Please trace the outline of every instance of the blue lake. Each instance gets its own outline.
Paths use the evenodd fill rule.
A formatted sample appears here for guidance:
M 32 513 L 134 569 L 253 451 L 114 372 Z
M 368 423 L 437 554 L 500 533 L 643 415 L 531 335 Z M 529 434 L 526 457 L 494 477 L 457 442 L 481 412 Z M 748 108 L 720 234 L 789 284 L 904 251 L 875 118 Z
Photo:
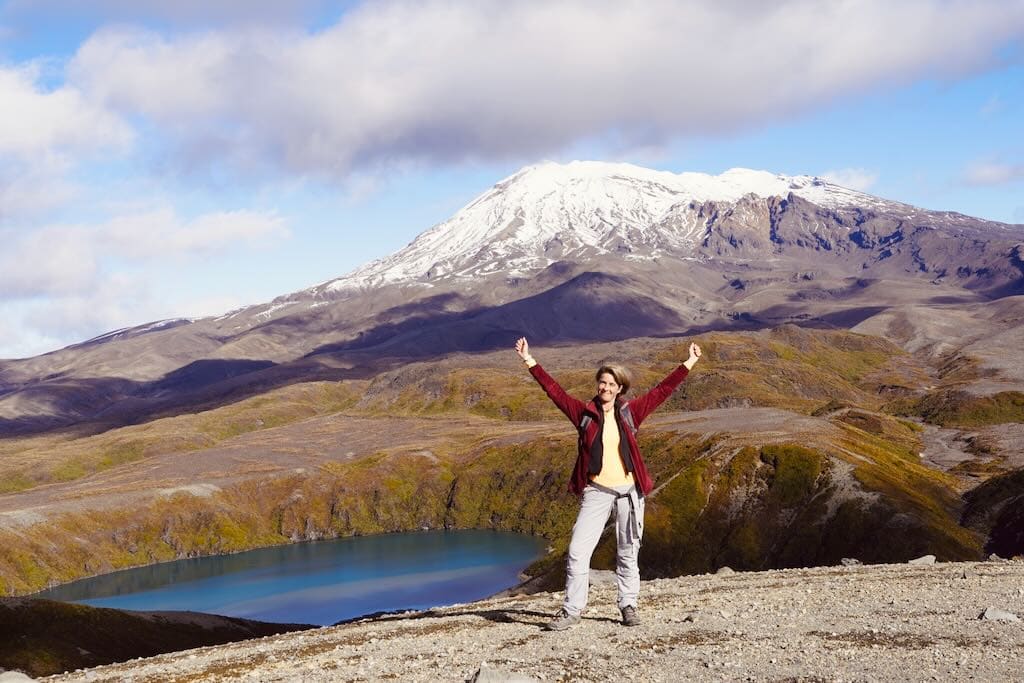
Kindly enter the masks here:
M 519 572 L 544 553 L 544 539 L 518 534 L 479 530 L 461 530 L 378 535 L 279 546 L 230 555 L 181 560 L 85 579 L 38 593 L 37 597 L 131 610 L 189 610 L 282 623 L 330 624 L 372 612 L 424 608 L 481 599 L 518 583 Z

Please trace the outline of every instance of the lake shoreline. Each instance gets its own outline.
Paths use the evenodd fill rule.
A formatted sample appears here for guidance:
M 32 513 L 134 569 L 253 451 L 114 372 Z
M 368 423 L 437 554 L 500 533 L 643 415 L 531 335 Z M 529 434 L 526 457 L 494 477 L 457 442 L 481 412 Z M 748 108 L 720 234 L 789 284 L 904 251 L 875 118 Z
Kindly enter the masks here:
M 106 574 L 36 593 L 28 597 L 147 612 L 166 610 L 200 612 L 274 623 L 305 623 L 328 625 L 374 613 L 423 608 L 488 597 L 521 583 L 523 570 L 544 555 L 545 540 L 512 532 L 474 529 L 421 531 L 374 535 L 282 545 L 233 554 L 185 559 Z

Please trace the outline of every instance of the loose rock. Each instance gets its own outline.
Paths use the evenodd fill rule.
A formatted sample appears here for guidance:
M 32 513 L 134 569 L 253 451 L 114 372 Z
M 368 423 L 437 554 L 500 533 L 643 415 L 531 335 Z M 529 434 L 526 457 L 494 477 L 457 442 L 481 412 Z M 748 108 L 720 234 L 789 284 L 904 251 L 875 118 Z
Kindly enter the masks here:
M 506 671 L 497 668 L 493 668 L 484 662 L 476 672 L 469 680 L 473 683 L 537 683 L 539 679 L 520 674 Z
M 1015 614 L 995 607 L 988 607 L 978 618 L 980 619 L 992 621 L 1002 621 L 1017 622 L 1021 619 Z

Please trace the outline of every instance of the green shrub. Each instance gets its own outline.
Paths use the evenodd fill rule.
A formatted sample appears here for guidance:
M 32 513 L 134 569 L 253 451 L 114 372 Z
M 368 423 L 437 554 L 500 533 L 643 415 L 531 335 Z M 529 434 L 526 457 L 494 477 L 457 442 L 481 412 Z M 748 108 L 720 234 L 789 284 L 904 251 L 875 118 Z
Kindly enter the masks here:
M 774 475 L 770 481 L 768 501 L 784 508 L 793 506 L 809 497 L 814 491 L 817 480 L 822 471 L 823 459 L 820 454 L 799 446 L 786 444 L 764 446 L 761 450 L 761 460 L 774 468 Z

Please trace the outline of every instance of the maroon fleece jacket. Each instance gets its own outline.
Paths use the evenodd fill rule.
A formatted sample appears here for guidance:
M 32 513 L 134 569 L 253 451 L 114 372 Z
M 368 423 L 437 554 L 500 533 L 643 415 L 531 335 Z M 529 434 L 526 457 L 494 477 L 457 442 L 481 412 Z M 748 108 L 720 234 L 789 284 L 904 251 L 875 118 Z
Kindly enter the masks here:
M 593 399 L 585 402 L 570 395 L 537 363 L 529 371 L 554 403 L 578 429 L 584 415 L 589 413 L 592 419 L 587 426 L 586 432 L 579 441 L 578 455 L 569 485 L 569 491 L 580 496 L 589 482 L 591 449 L 603 426 L 603 412 Z M 688 369 L 682 364 L 646 394 L 627 401 L 636 428 L 687 378 Z M 653 489 L 653 482 L 642 459 L 635 435 L 621 424 L 620 410 L 616 409 L 615 413 L 621 433 L 626 437 L 633 467 L 634 480 L 641 494 L 646 495 Z

